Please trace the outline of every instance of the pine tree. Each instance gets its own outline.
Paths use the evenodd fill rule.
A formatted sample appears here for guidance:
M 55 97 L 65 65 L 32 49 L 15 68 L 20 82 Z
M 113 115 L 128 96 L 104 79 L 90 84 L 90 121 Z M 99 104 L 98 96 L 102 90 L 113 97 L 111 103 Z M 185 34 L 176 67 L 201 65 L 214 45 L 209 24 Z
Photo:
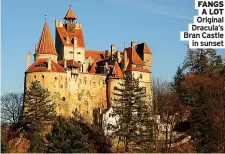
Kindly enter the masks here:
M 48 124 L 54 120 L 56 116 L 55 105 L 52 101 L 51 103 L 50 94 L 50 92 L 46 89 L 42 87 L 39 81 L 33 81 L 32 83 L 31 81 L 31 86 L 29 88 L 25 93 L 24 104 L 24 111 L 22 119 L 22 121 L 21 121 L 26 132 L 38 132 L 42 130 L 44 125 L 47 124 Z
M 131 151 L 131 147 L 138 144 L 140 145 L 145 142 L 146 144 L 149 139 L 149 133 L 150 132 L 145 132 L 152 126 L 148 126 L 151 124 L 148 112 L 148 108 L 146 104 L 146 97 L 144 89 L 141 87 L 139 87 L 139 83 L 138 79 L 135 79 L 131 74 L 127 74 L 124 79 L 124 80 L 121 84 L 120 82 L 120 87 L 117 87 L 114 92 L 114 97 L 115 95 L 113 110 L 115 115 L 118 116 L 117 126 L 113 129 L 115 129 L 115 133 L 114 134 L 119 137 L 119 141 L 117 142 L 122 141 L 124 144 L 125 152 Z M 152 139 L 151 135 L 150 139 Z
M 42 138 L 41 132 L 43 131 L 44 127 L 45 126 L 50 124 L 54 121 L 56 117 L 55 105 L 52 101 L 51 103 L 50 95 L 49 91 L 41 86 L 40 82 L 38 81 L 32 81 L 30 86 L 28 90 L 26 92 L 25 90 L 24 105 L 24 111 L 22 116 L 21 119 L 17 125 L 17 126 L 21 127 L 24 132 L 26 137 L 30 140 L 31 144 L 30 145 L 29 152 L 41 153 L 45 152 L 46 148 L 43 137 Z
M 53 124 L 51 133 L 47 134 L 47 136 L 46 136 L 49 143 L 47 150 L 47 152 L 52 153 L 83 153 L 94 152 L 90 145 L 89 147 L 88 140 L 88 134 L 83 134 L 82 131 L 83 131 L 79 124 L 74 122 L 70 120 L 72 119 L 67 119 L 62 117 L 58 117 L 56 121 Z

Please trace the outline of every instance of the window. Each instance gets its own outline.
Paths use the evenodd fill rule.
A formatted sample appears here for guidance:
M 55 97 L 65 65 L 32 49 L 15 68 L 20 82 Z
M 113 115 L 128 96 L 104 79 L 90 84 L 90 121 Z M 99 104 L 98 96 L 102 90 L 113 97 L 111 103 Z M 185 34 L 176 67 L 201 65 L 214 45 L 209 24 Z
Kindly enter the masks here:
M 57 77 L 55 77 L 55 80 L 57 80 Z
M 142 74 L 140 74 L 140 79 L 142 79 Z
M 44 75 L 42 75 L 42 79 L 44 79 Z
M 79 51 L 77 54 L 81 54 Z
M 36 75 L 34 77 L 36 80 Z
M 114 87 L 114 90 L 117 90 L 117 87 Z
M 61 85 L 62 90 L 63 89 L 63 85 Z
M 63 97 L 62 100 L 65 101 L 65 97 Z
M 71 54 L 73 54 L 73 51 L 68 52 Z

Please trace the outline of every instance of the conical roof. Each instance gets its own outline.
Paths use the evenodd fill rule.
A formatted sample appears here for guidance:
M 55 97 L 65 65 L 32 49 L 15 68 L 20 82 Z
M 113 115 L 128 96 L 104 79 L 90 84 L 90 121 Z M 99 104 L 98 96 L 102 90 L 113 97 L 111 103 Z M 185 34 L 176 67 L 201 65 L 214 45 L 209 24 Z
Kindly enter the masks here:
M 66 19 L 77 19 L 77 18 L 74 14 L 71 8 L 70 7 L 65 17 L 63 18 Z
M 56 52 L 52 38 L 49 26 L 47 22 L 45 22 L 41 36 L 38 46 L 37 51 L 36 49 L 36 54 L 50 54 L 59 55 Z
M 112 76 L 113 74 L 114 76 L 113 77 L 111 76 L 110 78 L 115 78 L 122 79 L 123 78 L 123 74 L 120 68 L 120 67 L 117 62 L 116 62 L 113 68 Z

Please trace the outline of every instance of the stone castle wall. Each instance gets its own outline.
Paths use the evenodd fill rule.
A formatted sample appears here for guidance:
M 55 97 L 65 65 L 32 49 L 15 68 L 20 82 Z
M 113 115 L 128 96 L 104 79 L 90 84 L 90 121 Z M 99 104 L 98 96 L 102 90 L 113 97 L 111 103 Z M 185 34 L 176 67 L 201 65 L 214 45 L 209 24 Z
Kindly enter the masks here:
M 56 111 L 58 115 L 68 116 L 72 116 L 72 112 L 76 109 L 89 121 L 93 121 L 93 111 L 95 108 L 106 109 L 107 105 L 106 102 L 106 91 L 105 76 L 103 75 L 92 74 L 80 73 L 75 77 L 71 77 L 70 71 L 66 73 L 50 72 L 36 72 L 32 73 L 26 73 L 26 88 L 29 88 L 31 82 L 37 80 L 41 83 L 43 87 L 47 88 L 51 94 L 52 102 L 55 102 L 57 106 Z

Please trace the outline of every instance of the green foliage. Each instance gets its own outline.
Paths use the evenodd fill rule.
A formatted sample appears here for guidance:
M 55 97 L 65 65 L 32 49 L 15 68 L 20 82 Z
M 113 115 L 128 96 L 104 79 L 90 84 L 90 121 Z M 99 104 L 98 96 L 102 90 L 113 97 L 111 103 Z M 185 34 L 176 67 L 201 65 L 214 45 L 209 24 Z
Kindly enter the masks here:
M 54 122 L 52 126 L 53 128 L 51 132 L 46 136 L 49 143 L 48 147 L 47 152 L 62 153 L 77 153 L 98 152 L 102 152 L 100 153 L 110 152 L 110 145 L 107 139 L 104 135 L 102 131 L 92 126 L 87 124 L 80 120 L 77 120 L 80 118 L 75 117 L 68 119 L 62 117 L 58 117 L 56 121 Z
M 77 124 L 74 124 L 71 120 L 60 117 L 59 116 L 55 122 L 54 122 L 52 126 L 53 128 L 51 132 L 51 133 L 46 136 L 49 143 L 47 152 L 56 153 L 70 153 L 93 152 L 90 147 L 89 148 L 87 137 L 88 139 L 87 134 L 83 134 L 82 131 L 81 127 Z
M 152 121 L 150 120 L 149 109 L 146 102 L 146 97 L 145 90 L 141 87 L 139 87 L 139 81 L 129 74 L 128 73 L 124 79 L 124 82 L 120 83 L 120 87 L 115 89 L 114 93 L 115 99 L 114 97 L 114 102 L 113 111 L 116 116 L 118 116 L 117 125 L 115 128 L 114 136 L 120 136 L 121 142 L 122 140 L 125 146 L 125 152 L 128 152 L 131 147 L 129 144 L 132 142 L 140 145 L 143 143 L 146 143 L 151 142 L 152 138 L 150 129 L 152 128 Z
M 43 137 L 39 134 L 41 133 L 35 132 L 33 134 L 29 134 L 29 138 L 31 142 L 30 143 L 29 151 L 27 152 L 32 153 L 42 153 L 46 152 L 46 146 L 44 142 Z
M 6 141 L 1 139 L 1 153 L 9 153 L 9 147 Z
M 32 81 L 30 86 L 28 90 L 25 91 L 24 106 L 24 111 L 21 119 L 17 125 L 15 126 L 21 128 L 22 128 L 23 131 L 26 137 L 30 140 L 31 144 L 29 150 L 29 152 L 39 152 L 37 153 L 45 152 L 46 148 L 43 138 L 41 135 L 41 131 L 43 131 L 44 126 L 51 123 L 56 117 L 55 104 L 51 102 L 50 95 L 50 94 L 47 89 L 43 88 L 40 83 L 39 81 Z
M 21 122 L 23 127 L 27 133 L 40 132 L 43 128 L 44 124 L 46 124 L 50 123 L 54 120 L 56 116 L 55 105 L 52 101 L 51 103 L 50 95 L 49 91 L 41 86 L 40 82 L 38 81 L 33 81 L 31 84 L 31 85 L 25 94 L 24 107 L 24 111 Z

